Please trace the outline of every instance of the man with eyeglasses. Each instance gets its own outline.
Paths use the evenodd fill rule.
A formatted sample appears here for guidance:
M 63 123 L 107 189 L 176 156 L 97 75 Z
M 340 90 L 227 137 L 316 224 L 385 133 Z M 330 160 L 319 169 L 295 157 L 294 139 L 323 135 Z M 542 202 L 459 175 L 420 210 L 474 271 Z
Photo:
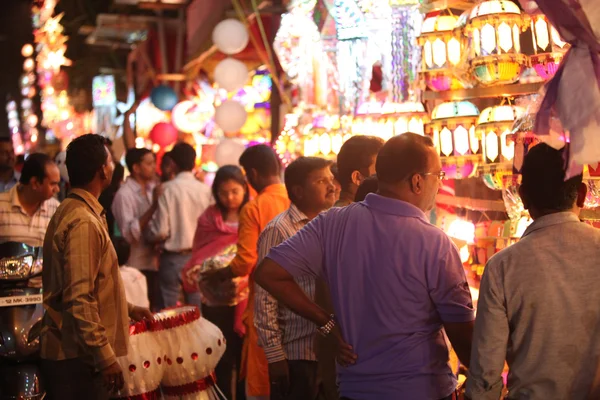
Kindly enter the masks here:
M 409 133 L 389 139 L 377 156 L 376 171 L 379 182 L 378 192 L 369 194 L 364 201 L 320 214 L 295 235 L 271 251 L 255 272 L 255 281 L 289 308 L 317 325 L 321 335 L 334 337 L 338 345 L 337 372 L 342 399 L 363 400 L 429 399 L 434 400 L 455 398 L 456 379 L 448 364 L 448 350 L 444 337 L 445 331 L 461 361 L 467 366 L 469 362 L 474 313 L 471 297 L 458 251 L 444 232 L 429 223 L 424 213 L 432 209 L 443 177 L 440 159 L 430 138 Z M 295 282 L 294 277 L 308 276 L 324 276 L 330 288 L 335 314 L 331 315 L 311 301 Z

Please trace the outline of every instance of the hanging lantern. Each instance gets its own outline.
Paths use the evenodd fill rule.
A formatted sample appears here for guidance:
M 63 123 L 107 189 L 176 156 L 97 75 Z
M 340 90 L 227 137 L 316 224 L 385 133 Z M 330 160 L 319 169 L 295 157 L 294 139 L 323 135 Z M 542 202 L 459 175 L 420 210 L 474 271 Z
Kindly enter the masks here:
M 522 69 L 527 63 L 527 58 L 521 51 L 520 33 L 528 27 L 528 17 L 524 15 L 516 4 L 507 0 L 490 0 L 481 2 L 471 10 L 465 28 L 465 32 L 472 44 L 469 56 L 474 77 L 483 85 L 506 84 L 514 83 L 519 79 Z
M 534 51 L 536 53 L 530 57 L 531 65 L 539 76 L 545 80 L 552 78 L 558 69 L 559 65 L 563 58 L 564 54 L 569 47 L 568 43 L 563 40 L 556 29 L 550 24 L 548 20 L 542 13 L 533 17 L 531 21 L 531 27 Z
M 515 143 L 512 128 L 516 120 L 520 118 L 525 113 L 525 109 L 521 107 L 512 105 L 501 105 L 487 108 L 482 111 L 477 122 L 476 132 L 477 136 L 481 138 L 483 150 L 483 158 L 484 164 L 507 164 L 508 169 L 512 170 L 512 165 L 515 155 Z
M 424 80 L 428 88 L 433 91 L 443 91 L 463 88 L 463 85 L 455 78 L 450 69 L 458 64 L 461 59 L 462 45 L 454 30 L 458 18 L 451 15 L 440 15 L 432 17 L 426 18 L 422 26 L 421 35 L 417 38 L 418 43 L 421 48 L 422 60 L 422 68 L 420 74 Z
M 481 159 L 481 149 L 480 142 L 476 135 L 475 127 L 479 111 L 475 105 L 467 101 L 441 103 L 431 113 L 431 121 L 426 127 L 426 131 L 432 138 L 436 149 L 442 158 L 447 177 L 459 179 L 471 176 L 475 171 L 475 166 Z

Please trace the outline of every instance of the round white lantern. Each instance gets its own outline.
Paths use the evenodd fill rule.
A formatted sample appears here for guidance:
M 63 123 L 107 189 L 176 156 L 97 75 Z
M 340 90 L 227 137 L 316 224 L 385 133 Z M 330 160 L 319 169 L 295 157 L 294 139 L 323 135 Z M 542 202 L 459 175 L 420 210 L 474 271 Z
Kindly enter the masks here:
M 239 159 L 245 149 L 244 144 L 240 141 L 235 139 L 223 138 L 216 147 L 214 157 L 216 164 L 220 167 L 227 165 L 239 165 Z
M 236 54 L 245 49 L 249 41 L 249 36 L 246 27 L 238 19 L 227 19 L 221 22 L 213 29 L 212 38 L 213 42 L 221 52 L 229 55 Z
M 226 58 L 217 65 L 214 72 L 214 78 L 217 84 L 222 88 L 230 92 L 236 91 L 242 88 L 248 80 L 248 70 L 245 64 L 242 62 L 233 58 Z
M 247 112 L 242 104 L 234 100 L 225 100 L 215 111 L 215 123 L 225 132 L 236 132 L 240 130 L 246 122 L 247 116 Z

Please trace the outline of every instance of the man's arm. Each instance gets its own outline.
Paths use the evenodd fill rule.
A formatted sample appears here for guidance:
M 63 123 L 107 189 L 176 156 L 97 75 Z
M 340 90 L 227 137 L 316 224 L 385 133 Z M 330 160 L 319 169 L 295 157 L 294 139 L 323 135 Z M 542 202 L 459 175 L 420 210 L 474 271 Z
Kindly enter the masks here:
M 457 248 L 448 241 L 446 245 L 448 246 L 441 256 L 428 270 L 428 282 L 430 296 L 440 316 L 449 339 L 462 364 L 468 367 L 470 362 L 470 352 L 472 339 L 474 312 L 470 291 Z
M 309 298 L 296 282 L 293 276 L 280 265 L 267 256 L 259 265 L 256 269 L 253 276 L 256 283 L 262 287 L 276 299 L 284 304 L 295 313 L 312 322 L 319 326 L 323 326 L 328 322 L 330 318 L 329 314 Z
M 152 206 L 139 218 L 135 218 L 136 207 L 134 201 L 121 191 L 118 191 L 115 197 L 112 206 L 112 211 L 119 229 L 128 243 L 132 244 L 140 242 L 142 238 L 142 234 L 146 229 L 152 217 L 158 206 L 157 202 L 153 202 Z
M 479 399 L 491 399 L 496 400 L 500 398 L 503 387 L 502 375 L 506 355 L 507 345 L 510 333 L 503 289 L 499 275 L 499 264 L 494 264 L 493 260 L 486 266 L 481 283 L 478 304 L 477 318 L 475 324 L 471 361 L 466 384 L 467 390 L 467 396 L 474 400 Z
M 100 319 L 95 293 L 95 284 L 99 271 L 102 250 L 101 243 L 101 236 L 94 224 L 90 222 L 80 222 L 71 229 L 67 234 L 64 251 L 65 264 L 63 272 L 64 287 L 62 301 L 65 312 L 71 316 L 80 342 L 84 345 L 93 357 L 94 364 L 100 371 L 117 362 L 114 352 L 108 341 L 105 328 Z
M 282 341 L 282 333 L 280 328 L 278 319 L 279 307 L 277 300 L 259 285 L 255 285 L 255 303 L 254 324 L 257 330 L 259 344 L 264 350 L 268 363 L 273 363 L 286 360 L 286 355 L 283 348 Z M 260 235 L 258 243 L 258 253 L 259 259 L 264 259 L 270 249 L 284 241 L 284 238 L 280 231 L 274 226 L 268 226 Z
M 148 224 L 148 232 L 145 239 L 152 243 L 157 243 L 165 240 L 171 235 L 169 216 L 169 206 L 167 198 L 170 193 L 163 193 L 158 199 L 158 204 L 157 208 Z

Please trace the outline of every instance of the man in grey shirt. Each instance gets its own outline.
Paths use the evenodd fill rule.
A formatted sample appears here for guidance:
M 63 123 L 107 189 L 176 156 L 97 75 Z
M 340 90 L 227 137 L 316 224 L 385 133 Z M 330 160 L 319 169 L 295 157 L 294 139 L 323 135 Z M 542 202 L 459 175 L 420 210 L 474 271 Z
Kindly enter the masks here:
M 499 253 L 488 262 L 482 279 L 467 387 L 467 396 L 474 400 L 485 399 L 499 399 L 503 386 L 501 375 L 506 360 L 510 370 L 508 377 L 508 399 L 600 399 L 600 276 L 599 272 L 600 248 L 600 231 L 581 222 L 577 216 L 584 203 L 587 189 L 580 174 L 565 181 L 563 150 L 556 150 L 542 143 L 531 149 L 524 162 L 520 194 L 526 207 L 534 220 L 518 243 Z

